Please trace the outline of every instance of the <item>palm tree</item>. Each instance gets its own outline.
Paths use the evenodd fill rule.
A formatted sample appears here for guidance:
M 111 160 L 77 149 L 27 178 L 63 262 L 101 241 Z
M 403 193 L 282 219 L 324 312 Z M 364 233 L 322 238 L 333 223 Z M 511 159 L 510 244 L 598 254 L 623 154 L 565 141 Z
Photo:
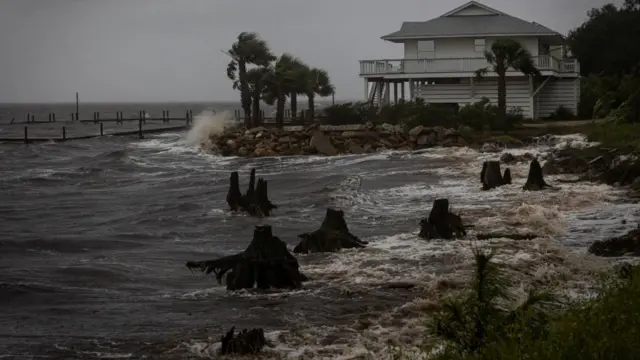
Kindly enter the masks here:
M 296 72 L 297 72 L 303 75 L 297 77 L 295 82 L 294 87 L 289 95 L 290 99 L 291 117 L 295 120 L 297 116 L 297 95 L 306 95 L 306 88 L 307 80 L 306 75 L 310 69 L 307 65 L 301 61 L 293 64 L 297 67 Z
M 249 86 L 247 80 L 247 65 L 252 64 L 260 66 L 266 66 L 276 58 L 271 52 L 266 41 L 262 40 L 256 33 L 250 32 L 243 32 L 238 35 L 237 40 L 232 46 L 228 53 L 232 57 L 232 61 L 228 64 L 227 71 L 227 75 L 233 82 L 234 89 L 239 89 L 241 94 L 241 103 L 244 113 L 244 120 L 247 127 L 251 127 L 251 96 Z
M 296 90 L 296 86 L 300 83 L 300 79 L 305 75 L 306 68 L 302 62 L 294 56 L 285 53 L 279 57 L 273 65 L 268 68 L 267 85 L 268 91 L 264 96 L 265 102 L 270 105 L 276 104 L 276 126 L 282 128 L 284 124 L 284 109 L 286 101 L 286 97 Z
M 308 99 L 308 105 L 310 120 L 314 120 L 315 110 L 315 96 L 317 95 L 323 97 L 332 95 L 334 93 L 335 89 L 331 83 L 328 74 L 324 69 L 312 68 L 306 72 L 305 77 L 306 86 L 305 87 L 305 94 Z
M 509 68 L 519 71 L 528 76 L 540 77 L 540 73 L 536 67 L 531 53 L 521 44 L 515 40 L 507 38 L 496 40 L 491 47 L 491 51 L 486 51 L 484 55 L 490 66 L 476 70 L 476 76 L 481 79 L 491 68 L 498 76 L 498 109 L 503 119 L 506 115 L 506 73 Z
M 269 67 L 256 67 L 247 71 L 247 82 L 251 96 L 252 107 L 251 111 L 252 115 L 252 126 L 260 126 L 262 121 L 260 107 L 260 102 L 263 98 L 263 94 L 267 91 L 267 82 L 270 75 L 269 71 L 270 71 Z

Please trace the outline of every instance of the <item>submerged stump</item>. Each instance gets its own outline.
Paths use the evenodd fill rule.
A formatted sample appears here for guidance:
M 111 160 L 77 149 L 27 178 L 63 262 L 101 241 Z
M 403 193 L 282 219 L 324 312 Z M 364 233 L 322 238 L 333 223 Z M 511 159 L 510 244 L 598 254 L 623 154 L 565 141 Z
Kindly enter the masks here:
M 255 169 L 251 169 L 249 187 L 244 195 L 240 191 L 238 172 L 232 172 L 230 178 L 230 185 L 226 199 L 229 206 L 232 211 L 243 211 L 253 216 L 264 217 L 270 215 L 270 211 L 278 207 L 269 200 L 268 193 L 267 181 L 262 178 L 259 178 L 256 186 Z
M 552 187 L 546 183 L 543 177 L 542 166 L 541 168 L 540 164 L 537 159 L 533 159 L 530 164 L 530 166 L 526 182 L 524 186 L 523 185 L 523 190 L 527 190 L 534 191 L 546 189 Z
M 238 333 L 234 333 L 236 327 L 232 327 L 221 339 L 221 347 L 219 351 L 219 355 L 242 355 L 255 354 L 261 351 L 263 347 L 267 344 L 267 341 L 264 334 L 264 330 L 261 328 L 255 328 L 250 330 L 244 329 Z
M 250 244 L 243 252 L 213 260 L 199 261 L 190 261 L 185 265 L 191 270 L 199 270 L 207 274 L 214 273 L 219 283 L 225 283 L 228 290 L 250 289 L 255 288 L 261 289 L 278 288 L 296 289 L 301 287 L 302 283 L 307 280 L 306 276 L 300 273 L 298 261 L 288 250 L 285 242 L 272 235 L 271 225 L 255 226 L 253 237 Z
M 482 190 L 489 190 L 506 184 L 500 168 L 500 161 L 485 161 L 482 168 L 481 173 L 481 181 L 483 186 Z M 510 169 L 509 171 L 509 181 L 510 179 Z M 506 168 L 505 172 L 508 170 Z
M 428 218 L 424 218 L 420 222 L 421 229 L 419 235 L 421 238 L 428 239 L 434 239 L 438 238 L 445 239 L 452 239 L 456 237 L 466 236 L 466 232 L 462 222 L 461 217 L 450 212 L 448 199 L 436 199 L 433 203 L 432 209 Z
M 326 212 L 325 217 L 319 229 L 313 232 L 297 235 L 301 240 L 299 244 L 293 249 L 293 253 L 306 253 L 329 252 L 334 252 L 344 248 L 361 248 L 366 246 L 367 242 L 362 240 L 350 233 L 345 220 L 343 211 L 328 208 Z
M 506 168 L 503 175 L 503 184 L 506 185 L 510 185 L 512 182 L 511 173 L 509 168 Z

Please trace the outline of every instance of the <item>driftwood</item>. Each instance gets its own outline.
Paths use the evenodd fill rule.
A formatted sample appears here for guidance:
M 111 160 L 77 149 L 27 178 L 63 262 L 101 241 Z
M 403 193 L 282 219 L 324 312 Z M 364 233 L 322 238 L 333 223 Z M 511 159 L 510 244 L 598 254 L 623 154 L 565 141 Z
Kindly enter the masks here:
M 199 270 L 207 274 L 213 272 L 221 285 L 224 279 L 228 290 L 248 289 L 257 288 L 261 289 L 276 288 L 300 288 L 302 282 L 307 280 L 307 277 L 299 272 L 299 265 L 297 260 L 288 250 L 285 242 L 272 235 L 271 225 L 255 226 L 252 242 L 243 252 L 213 260 L 199 261 L 190 261 L 185 265 L 191 270 Z
M 329 208 L 326 212 L 325 217 L 319 229 L 313 232 L 297 235 L 301 240 L 299 244 L 293 249 L 293 253 L 306 253 L 329 252 L 334 252 L 344 248 L 361 248 L 366 246 L 367 242 L 360 239 L 350 233 L 345 220 L 343 211 Z
M 419 236 L 425 239 L 434 239 L 438 238 L 445 239 L 450 239 L 457 237 L 465 236 L 466 232 L 462 222 L 461 217 L 450 212 L 448 199 L 436 199 L 433 203 L 432 209 L 428 218 L 425 218 L 420 221 L 421 230 L 420 231 Z
M 533 191 L 540 190 L 551 187 L 544 181 L 542 169 L 537 159 L 533 159 L 530 164 L 528 175 L 526 182 L 523 188 L 525 190 L 529 190 Z
M 221 347 L 219 353 L 221 355 L 240 355 L 255 354 L 261 351 L 263 347 L 267 344 L 263 329 L 257 328 L 249 330 L 245 329 L 235 335 L 235 327 L 232 327 L 221 339 Z
M 510 183 L 511 178 L 509 169 L 505 169 L 505 176 L 503 176 L 500 167 L 500 161 L 485 161 L 482 168 L 481 173 L 481 181 L 483 186 L 482 190 L 490 190 L 497 187 Z M 509 179 L 509 183 L 504 181 Z M 508 173 L 508 178 L 506 179 L 507 175 Z
M 497 233 L 483 233 L 477 234 L 477 240 L 485 240 L 499 238 L 505 238 L 515 240 L 531 240 L 537 238 L 538 236 L 534 234 L 528 234 L 506 233 L 501 233 L 495 232 Z
M 270 215 L 270 211 L 277 208 L 268 198 L 268 194 L 267 181 L 259 177 L 256 185 L 255 173 L 255 169 L 251 169 L 249 187 L 243 196 L 240 190 L 238 172 L 232 172 L 230 176 L 230 186 L 227 195 L 226 200 L 229 206 L 232 211 L 243 211 L 253 216 L 257 216 L 261 217 Z

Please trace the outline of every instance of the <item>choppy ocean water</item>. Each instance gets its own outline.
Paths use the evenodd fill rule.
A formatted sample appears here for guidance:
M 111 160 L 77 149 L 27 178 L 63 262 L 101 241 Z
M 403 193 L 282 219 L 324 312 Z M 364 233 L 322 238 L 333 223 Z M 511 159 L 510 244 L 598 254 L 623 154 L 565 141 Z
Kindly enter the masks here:
M 561 190 L 531 193 L 520 191 L 529 164 L 511 166 L 514 184 L 489 192 L 481 192 L 477 177 L 483 160 L 497 158 L 501 154 L 483 154 L 467 148 L 435 148 L 413 153 L 394 152 L 333 157 L 222 158 L 200 151 L 195 144 L 213 118 L 205 111 L 192 132 L 149 136 L 143 140 L 107 137 L 62 143 L 0 145 L 0 354 L 8 358 L 57 358 L 61 359 L 140 358 L 145 355 L 154 359 L 215 358 L 216 340 L 228 327 L 264 327 L 275 347 L 267 351 L 264 358 L 345 359 L 386 358 L 389 345 L 417 346 L 425 329 L 421 314 L 445 287 L 464 283 L 471 265 L 471 248 L 479 243 L 497 250 L 498 259 L 537 283 L 563 283 L 568 295 L 588 290 L 590 273 L 601 265 L 601 261 L 585 255 L 589 242 L 622 233 L 634 227 L 640 214 L 640 205 L 624 203 L 622 190 L 599 184 L 554 182 L 558 177 L 547 178 Z M 368 249 L 299 256 L 303 272 L 312 279 L 301 291 L 228 292 L 211 277 L 191 274 L 184 265 L 187 260 L 206 259 L 242 251 L 251 239 L 253 225 L 271 224 L 275 234 L 294 247 L 297 234 L 317 229 L 328 206 L 344 209 L 352 233 L 370 242 Z M 499 239 L 481 242 L 467 240 L 426 242 L 417 237 L 419 219 L 427 215 L 434 199 L 446 196 L 465 221 L 475 226 L 472 232 L 535 232 L 545 236 L 528 242 Z M 225 199 L 230 171 L 240 171 L 243 188 L 252 167 L 269 181 L 270 197 L 279 207 L 272 217 L 263 220 L 228 213 Z M 542 154 L 557 146 L 585 144 L 580 136 L 557 137 L 553 143 L 512 152 Z M 414 289 L 398 289 L 387 285 L 399 281 L 417 284 Z

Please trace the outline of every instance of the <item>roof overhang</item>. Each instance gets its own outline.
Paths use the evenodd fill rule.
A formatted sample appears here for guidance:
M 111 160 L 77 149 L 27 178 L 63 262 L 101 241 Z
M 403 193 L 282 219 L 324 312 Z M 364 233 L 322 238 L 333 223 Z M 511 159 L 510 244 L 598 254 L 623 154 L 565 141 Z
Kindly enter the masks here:
M 526 33 L 493 34 L 483 34 L 471 33 L 469 34 L 441 35 L 436 36 L 424 35 L 398 36 L 386 35 L 381 37 L 382 40 L 388 41 L 396 43 L 401 43 L 407 40 L 429 40 L 445 38 L 464 38 L 468 37 L 481 38 L 496 38 L 519 37 L 541 37 L 558 39 L 558 45 L 564 44 L 565 40 L 564 36 L 558 33 L 535 33 L 537 34 Z

